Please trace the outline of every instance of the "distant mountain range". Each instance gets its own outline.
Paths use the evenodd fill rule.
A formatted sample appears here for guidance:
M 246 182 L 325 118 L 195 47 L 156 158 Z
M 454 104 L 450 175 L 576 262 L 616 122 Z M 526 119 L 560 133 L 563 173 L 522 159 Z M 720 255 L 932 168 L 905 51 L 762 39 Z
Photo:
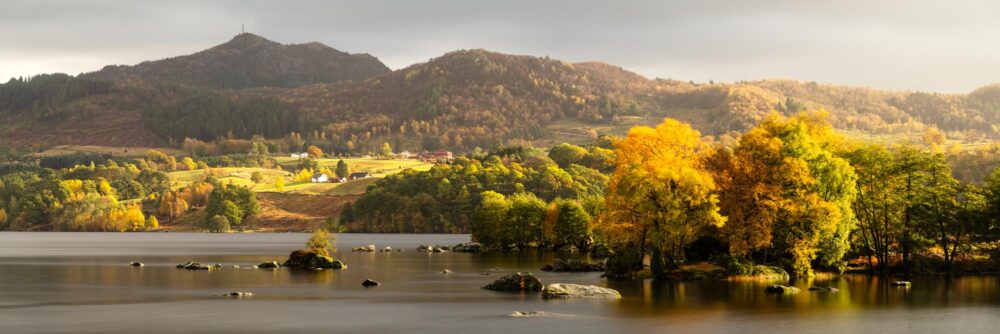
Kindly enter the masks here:
M 908 136 L 921 133 L 926 126 L 938 127 L 955 137 L 970 140 L 1000 138 L 1000 85 L 986 86 L 968 94 L 949 94 L 889 91 L 784 80 L 767 80 L 731 83 L 696 83 L 673 80 L 649 79 L 616 66 L 593 62 L 572 64 L 546 57 L 508 55 L 484 50 L 459 50 L 393 72 L 372 55 L 345 53 L 318 43 L 283 45 L 252 34 L 241 34 L 224 44 L 194 54 L 126 66 L 113 66 L 77 76 L 47 75 L 0 84 L 0 141 L 0 145 L 86 144 L 120 146 L 153 146 L 175 144 L 188 137 L 210 140 L 220 136 L 281 138 L 293 132 L 331 152 L 364 152 L 388 142 L 398 149 L 418 150 L 443 147 L 458 151 L 500 144 L 530 142 L 541 146 L 561 141 L 584 142 L 601 133 L 620 134 L 635 124 L 655 124 L 665 116 L 687 121 L 707 135 L 717 136 L 745 130 L 773 110 L 787 115 L 804 110 L 826 109 L 835 128 L 860 134 Z

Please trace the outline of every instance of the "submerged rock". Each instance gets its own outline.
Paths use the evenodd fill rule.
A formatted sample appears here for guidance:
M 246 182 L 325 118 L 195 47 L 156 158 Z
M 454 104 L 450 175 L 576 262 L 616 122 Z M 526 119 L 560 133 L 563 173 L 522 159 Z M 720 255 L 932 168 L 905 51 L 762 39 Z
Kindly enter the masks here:
M 509 291 L 513 292 L 530 291 L 543 291 L 544 286 L 540 280 L 530 273 L 514 273 L 500 278 L 489 284 L 483 287 L 483 289 L 498 291 Z
M 614 289 L 604 288 L 594 285 L 587 285 L 563 283 L 554 283 L 548 285 L 542 293 L 542 298 L 608 298 L 619 299 L 623 296 Z
M 291 268 L 306 269 L 343 269 L 347 267 L 344 263 L 331 257 L 318 254 L 310 250 L 297 250 L 290 253 L 289 258 L 282 266 Z
M 774 285 L 770 285 L 765 288 L 765 292 L 769 293 L 778 294 L 794 294 L 800 292 L 800 289 L 795 287 L 775 284 Z
M 831 287 L 823 287 L 813 286 L 808 289 L 809 291 L 820 292 L 835 292 L 839 291 L 839 289 Z
M 257 268 L 266 269 L 277 269 L 281 267 L 282 266 L 275 261 L 268 261 L 260 264 L 256 266 Z
M 131 262 L 130 261 L 129 266 L 134 267 L 143 267 L 144 265 L 143 263 L 139 262 Z
M 373 280 L 371 279 L 366 279 L 362 284 L 362 286 L 369 287 L 373 287 L 381 285 L 381 283 Z
M 179 269 L 196 270 L 208 270 L 221 269 L 222 266 L 219 264 L 211 265 L 207 265 L 196 262 L 186 262 L 188 263 L 178 265 L 175 267 Z
M 571 317 L 575 315 L 569 314 L 554 313 L 542 311 L 514 311 L 508 316 L 518 318 L 525 318 L 548 317 Z
M 908 288 L 911 286 L 911 282 L 907 281 L 895 281 L 891 283 L 891 286 L 896 287 L 903 287 Z
M 377 247 L 373 244 L 369 244 L 371 245 L 360 246 L 353 249 L 352 251 L 357 252 L 375 252 Z
M 467 243 L 461 243 L 453 247 L 451 251 L 458 252 L 475 253 L 479 253 L 487 251 L 486 247 L 479 243 L 473 242 Z
M 550 265 L 546 265 L 541 268 L 543 271 L 562 272 L 600 272 L 607 271 L 603 263 L 589 263 L 584 261 L 572 259 L 568 260 L 560 259 L 556 259 L 554 263 Z
M 620 293 L 613 289 L 589 285 L 585 285 L 562 283 L 555 283 L 547 285 L 543 292 L 543 298 L 604 298 L 621 299 Z
M 249 297 L 253 296 L 253 293 L 249 292 L 243 292 L 237 291 L 239 292 L 233 292 L 226 294 L 221 295 L 221 296 L 238 297 L 236 298 L 245 297 Z

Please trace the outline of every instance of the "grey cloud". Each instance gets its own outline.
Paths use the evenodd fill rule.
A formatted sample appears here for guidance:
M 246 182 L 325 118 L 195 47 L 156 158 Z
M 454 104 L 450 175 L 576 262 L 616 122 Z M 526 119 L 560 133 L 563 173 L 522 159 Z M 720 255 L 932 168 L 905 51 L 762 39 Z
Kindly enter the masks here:
M 504 1 L 500 2 L 443 0 L 411 1 L 173 1 L 151 2 L 127 1 L 30 1 L 5 1 L 0 6 L 0 77 L 59 71 L 74 73 L 95 70 L 106 64 L 131 63 L 194 52 L 228 40 L 244 22 L 249 31 L 283 43 L 321 42 L 345 51 L 371 53 L 396 69 L 457 49 L 482 48 L 508 53 L 546 55 L 569 61 L 606 61 L 648 76 L 701 81 L 728 81 L 780 77 L 896 89 L 966 91 L 997 80 L 993 73 L 1000 73 L 1000 48 L 990 41 L 1000 29 L 1000 3 L 991 1 L 738 1 Z

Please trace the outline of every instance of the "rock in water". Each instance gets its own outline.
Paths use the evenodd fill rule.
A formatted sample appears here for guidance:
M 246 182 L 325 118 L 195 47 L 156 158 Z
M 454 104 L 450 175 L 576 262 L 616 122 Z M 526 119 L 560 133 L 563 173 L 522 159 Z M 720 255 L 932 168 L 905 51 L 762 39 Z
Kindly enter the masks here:
M 891 283 L 891 286 L 896 287 L 903 287 L 908 288 L 911 286 L 911 282 L 907 281 L 895 281 Z
M 585 285 L 562 283 L 555 283 L 547 285 L 543 292 L 543 298 L 604 298 L 621 299 L 620 293 L 613 289 L 589 285 Z
M 371 279 L 366 279 L 362 284 L 362 286 L 367 287 L 375 287 L 381 285 L 381 283 L 373 280 Z
M 809 291 L 820 292 L 835 292 L 839 291 L 839 289 L 831 287 L 822 287 L 814 286 L 809 288 Z
M 355 252 L 374 252 L 376 251 L 376 247 L 373 243 L 369 245 L 357 247 L 352 250 Z
M 449 274 L 453 273 L 453 271 L 449 269 L 445 269 L 441 272 L 444 274 Z
M 334 259 L 328 256 L 320 255 L 310 250 L 297 250 L 290 253 L 289 258 L 282 266 L 290 268 L 305 269 L 343 269 L 347 267 L 343 262 Z
M 130 261 L 129 266 L 134 267 L 143 267 L 144 265 L 143 263 L 139 262 L 131 262 Z
M 795 287 L 780 285 L 774 284 L 776 285 L 770 285 L 765 288 L 765 292 L 769 293 L 780 294 L 794 294 L 800 292 L 800 289 Z
M 253 293 L 249 292 L 230 292 L 232 293 L 224 294 L 221 296 L 238 297 L 236 298 L 245 297 L 249 297 L 253 296 Z
M 220 264 L 210 265 L 206 265 L 196 262 L 186 262 L 188 263 L 178 265 L 175 267 L 179 269 L 196 270 L 208 270 L 221 269 L 222 266 Z
M 484 252 L 488 249 L 484 246 L 479 243 L 473 242 L 463 243 L 453 246 L 451 251 L 456 252 L 479 253 Z
M 483 289 L 498 291 L 509 291 L 513 292 L 532 291 L 542 291 L 544 287 L 541 281 L 530 273 L 515 273 L 500 278 L 493 282 L 483 287 Z
M 277 269 L 281 267 L 276 261 L 267 261 L 257 265 L 257 268 L 268 269 Z
M 392 247 L 387 246 L 380 251 L 382 252 L 391 252 L 393 251 Z

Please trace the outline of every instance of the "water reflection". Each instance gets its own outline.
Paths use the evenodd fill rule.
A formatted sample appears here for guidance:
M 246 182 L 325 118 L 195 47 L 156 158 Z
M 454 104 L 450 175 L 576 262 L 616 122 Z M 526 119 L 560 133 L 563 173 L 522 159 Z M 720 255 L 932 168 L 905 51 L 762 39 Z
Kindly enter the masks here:
M 694 332 L 770 331 L 778 323 L 790 332 L 893 332 L 908 328 L 962 328 L 961 333 L 993 328 L 1000 302 L 1000 280 L 993 276 L 943 277 L 913 277 L 910 289 L 891 287 L 893 279 L 857 275 L 786 282 L 803 290 L 788 297 L 764 293 L 764 287 L 772 282 L 746 281 L 606 281 L 596 273 L 545 273 L 537 269 L 564 254 L 541 252 L 498 254 L 419 253 L 414 250 L 421 243 L 452 244 L 468 240 L 468 235 L 340 235 L 340 250 L 371 243 L 406 251 L 387 253 L 341 253 L 334 255 L 349 264 L 346 270 L 317 271 L 234 269 L 233 265 L 245 266 L 271 260 L 282 261 L 289 251 L 301 246 L 307 234 L 213 235 L 206 234 L 0 233 L 0 333 L 40 332 L 108 332 L 141 329 L 146 332 L 187 332 L 193 328 L 181 324 L 191 318 L 201 331 L 228 332 L 305 330 L 351 332 L 464 332 L 473 325 L 480 332 L 536 331 L 544 326 L 547 332 Z M 514 294 L 486 291 L 479 288 L 504 273 L 532 271 L 545 282 L 595 284 L 620 290 L 623 300 L 542 300 L 538 294 Z M 177 270 L 173 265 L 193 260 L 224 265 L 225 269 L 209 271 Z M 537 310 L 570 316 L 527 320 L 507 317 L 513 311 Z M 252 291 L 253 298 L 238 300 L 217 296 L 232 291 Z M 383 282 L 383 286 L 367 290 L 359 285 L 367 277 Z M 813 285 L 840 289 L 832 293 L 807 291 Z M 142 261 L 146 267 L 127 267 L 129 261 Z

